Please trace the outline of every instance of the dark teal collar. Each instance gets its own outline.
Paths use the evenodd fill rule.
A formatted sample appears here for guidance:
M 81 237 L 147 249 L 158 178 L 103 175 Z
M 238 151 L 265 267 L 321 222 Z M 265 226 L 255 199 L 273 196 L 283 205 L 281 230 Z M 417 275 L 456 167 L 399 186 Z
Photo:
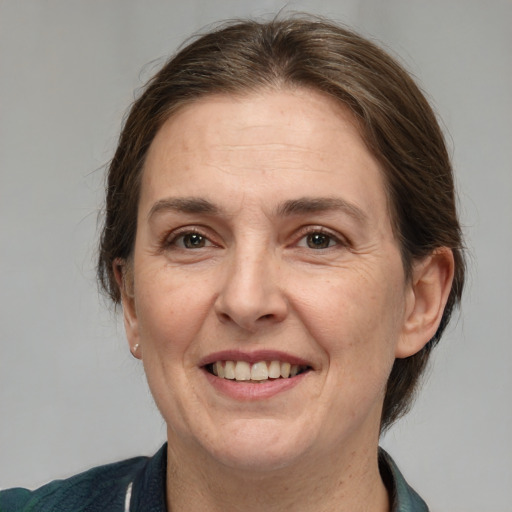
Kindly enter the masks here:
M 166 489 L 167 443 L 153 456 L 149 459 L 142 471 L 141 470 L 132 483 L 129 512 L 164 512 L 167 510 L 166 505 Z
M 114 512 L 166 512 L 166 483 L 167 445 L 164 445 L 152 458 L 140 457 L 94 468 L 65 480 L 56 480 L 34 491 L 18 488 L 7 490 L 0 492 L 0 508 L 1 512 L 78 512 L 102 512 L 106 510 Z M 384 482 L 390 494 L 393 512 L 428 512 L 427 506 L 407 483 L 391 458 L 385 451 L 379 450 L 379 468 Z
M 146 464 L 133 483 L 131 501 L 130 512 L 166 512 L 166 499 L 165 494 L 166 482 L 167 446 L 166 443 Z M 379 468 L 384 482 L 389 492 L 392 506 L 391 512 L 428 512 L 428 507 L 418 494 L 409 486 L 393 460 L 383 449 L 379 449 Z
M 391 503 L 391 512 L 428 512 L 428 508 L 426 504 L 418 494 L 409 486 L 393 460 L 387 452 L 380 448 L 379 451 L 379 467 L 382 478 L 389 492 Z

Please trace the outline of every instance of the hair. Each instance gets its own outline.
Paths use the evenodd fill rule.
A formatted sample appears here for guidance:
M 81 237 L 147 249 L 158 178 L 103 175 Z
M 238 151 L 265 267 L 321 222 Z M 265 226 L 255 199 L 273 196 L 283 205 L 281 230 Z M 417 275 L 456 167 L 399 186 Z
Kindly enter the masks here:
M 129 111 L 108 171 L 104 224 L 99 247 L 98 282 L 116 305 L 120 302 L 120 291 L 112 268 L 117 259 L 128 261 L 134 248 L 141 178 L 148 149 L 162 124 L 183 106 L 210 94 L 242 95 L 266 89 L 305 88 L 327 95 L 349 108 L 359 123 L 361 134 L 369 149 L 379 161 L 384 173 L 393 230 L 400 246 L 406 276 L 410 277 L 413 262 L 433 253 L 437 248 L 446 247 L 452 250 L 455 264 L 453 283 L 440 325 L 434 337 L 416 355 L 395 361 L 388 381 L 380 428 L 385 429 L 409 409 L 418 380 L 425 367 L 432 349 L 438 342 L 456 305 L 460 303 L 464 280 L 465 268 L 462 236 L 457 214 L 452 168 L 441 129 L 427 100 L 409 75 L 394 59 L 373 43 L 351 31 L 321 18 L 302 16 L 263 22 L 248 20 L 227 23 L 195 39 L 173 56 L 148 83 Z

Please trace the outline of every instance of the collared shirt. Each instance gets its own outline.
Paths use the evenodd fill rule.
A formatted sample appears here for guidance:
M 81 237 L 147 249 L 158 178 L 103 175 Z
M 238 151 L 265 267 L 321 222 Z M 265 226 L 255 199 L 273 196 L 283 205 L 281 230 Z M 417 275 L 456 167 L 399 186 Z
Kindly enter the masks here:
M 11 489 L 0 492 L 0 512 L 166 512 L 165 488 L 166 484 L 167 445 L 165 445 L 152 457 L 139 457 L 112 464 L 97 467 L 65 480 L 57 480 L 33 491 L 19 488 Z M 379 466 L 383 480 L 390 494 L 393 512 L 429 512 L 426 504 L 407 483 L 391 458 L 385 451 L 379 450 Z

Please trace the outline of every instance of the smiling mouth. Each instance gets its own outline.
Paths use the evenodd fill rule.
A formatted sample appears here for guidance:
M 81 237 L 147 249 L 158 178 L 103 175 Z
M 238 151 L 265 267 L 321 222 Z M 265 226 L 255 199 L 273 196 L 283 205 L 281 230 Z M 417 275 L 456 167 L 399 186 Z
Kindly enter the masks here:
M 279 379 L 288 379 L 309 371 L 313 368 L 309 366 L 292 364 L 275 360 L 271 361 L 259 361 L 252 364 L 246 361 L 234 361 L 228 360 L 226 361 L 219 361 L 209 364 L 204 367 L 209 373 L 223 379 L 256 383 Z

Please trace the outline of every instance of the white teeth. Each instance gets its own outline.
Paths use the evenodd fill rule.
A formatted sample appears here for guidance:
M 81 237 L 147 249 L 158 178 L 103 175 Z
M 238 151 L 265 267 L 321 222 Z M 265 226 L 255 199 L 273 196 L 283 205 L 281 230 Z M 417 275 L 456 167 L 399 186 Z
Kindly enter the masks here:
M 270 379 L 287 378 L 294 377 L 307 368 L 302 366 L 276 360 L 271 361 L 261 361 L 251 364 L 245 361 L 217 361 L 211 365 L 211 373 L 220 378 L 241 381 L 264 381 Z
M 226 361 L 224 366 L 225 378 L 231 380 L 235 379 L 235 362 L 233 361 Z
M 238 381 L 242 381 L 251 380 L 251 367 L 249 363 L 245 361 L 238 361 L 236 362 L 235 371 L 235 379 Z
M 221 361 L 217 362 L 213 365 L 213 370 L 214 374 L 221 378 L 224 378 L 225 376 L 225 371 Z
M 278 361 L 272 361 L 269 366 L 268 369 L 268 377 L 271 378 L 279 378 L 281 375 L 281 363 Z
M 261 381 L 262 380 L 267 380 L 269 376 L 269 372 L 268 370 L 267 363 L 263 361 L 262 362 L 258 362 L 252 365 L 250 374 L 251 376 L 251 380 Z

